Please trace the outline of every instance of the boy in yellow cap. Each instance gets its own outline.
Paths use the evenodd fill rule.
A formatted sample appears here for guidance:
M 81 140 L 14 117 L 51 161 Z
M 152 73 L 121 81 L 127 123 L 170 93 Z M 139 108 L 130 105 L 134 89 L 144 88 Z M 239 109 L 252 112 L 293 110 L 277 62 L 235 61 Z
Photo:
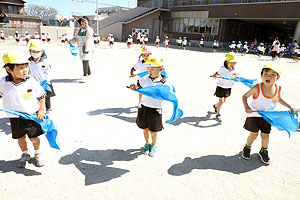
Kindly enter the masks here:
M 157 133 L 163 129 L 162 118 L 162 101 L 143 95 L 141 101 L 141 106 L 138 110 L 138 115 L 136 120 L 137 126 L 143 130 L 146 143 L 144 146 L 143 151 L 144 154 L 147 154 L 152 157 L 156 155 L 157 151 Z M 162 75 L 161 72 L 163 69 L 163 65 L 162 61 L 154 56 L 150 55 L 145 63 L 149 74 L 145 76 L 138 80 L 137 85 L 133 84 L 128 87 L 131 89 L 136 89 L 159 85 L 170 85 L 168 80 L 166 76 Z M 150 144 L 150 134 L 152 141 Z
M 3 98 L 3 105 L 4 109 L 19 112 L 30 114 L 37 114 L 37 119 L 42 121 L 45 117 L 45 91 L 35 79 L 28 76 L 29 75 L 28 60 L 26 56 L 22 52 L 14 51 L 9 51 L 4 54 L 3 58 L 4 66 L 8 74 L 0 80 L 0 94 Z M 14 115 L 10 120 L 12 135 L 12 139 L 18 139 L 19 146 L 22 151 L 22 156 L 18 163 L 18 167 L 23 168 L 26 166 L 26 162 L 30 160 L 38 167 L 44 166 L 40 156 L 40 144 L 39 135 L 43 134 L 43 132 L 40 125 L 34 121 L 21 118 L 16 118 Z M 26 140 L 26 135 L 28 136 L 33 145 L 35 150 L 35 154 L 34 158 L 30 158 L 28 151 Z
M 231 89 L 234 85 L 234 81 L 232 80 L 226 80 L 221 78 L 233 78 L 237 77 L 238 73 L 236 69 L 235 68 L 236 63 L 237 63 L 235 55 L 232 53 L 228 53 L 225 58 L 224 65 L 219 68 L 219 69 L 212 77 L 216 78 L 218 77 L 220 78 L 217 83 L 217 87 L 214 95 L 218 97 L 219 98 L 219 102 L 213 106 L 216 113 L 216 119 L 218 122 L 222 122 L 220 111 L 221 111 L 221 107 L 226 100 L 231 94 Z
M 43 45 L 41 40 L 32 40 L 29 47 L 29 51 L 31 56 L 29 59 L 30 63 L 29 64 L 30 75 L 37 80 L 37 81 L 41 83 L 41 82 L 46 81 L 49 86 L 51 89 L 51 91 L 47 91 L 46 96 L 46 113 L 50 115 L 51 109 L 51 104 L 50 97 L 56 96 L 51 80 L 51 67 L 44 53 Z
M 276 81 L 280 78 L 281 72 L 281 68 L 272 64 L 267 64 L 262 67 L 261 75 L 262 83 L 256 85 L 243 95 L 242 99 L 247 117 L 244 126 L 246 130 L 250 131 L 250 134 L 247 139 L 246 144 L 244 148 L 242 153 L 242 157 L 247 160 L 251 159 L 250 154 L 252 144 L 258 135 L 258 131 L 261 131 L 262 145 L 261 149 L 258 154 L 260 157 L 262 162 L 266 164 L 270 164 L 270 159 L 268 155 L 269 136 L 271 129 L 271 125 L 266 121 L 255 111 L 274 110 L 278 102 L 279 103 L 293 111 L 295 114 L 299 111 L 292 107 L 285 101 L 281 97 L 281 87 L 276 84 Z M 248 105 L 247 99 L 251 96 L 253 97 L 253 101 Z

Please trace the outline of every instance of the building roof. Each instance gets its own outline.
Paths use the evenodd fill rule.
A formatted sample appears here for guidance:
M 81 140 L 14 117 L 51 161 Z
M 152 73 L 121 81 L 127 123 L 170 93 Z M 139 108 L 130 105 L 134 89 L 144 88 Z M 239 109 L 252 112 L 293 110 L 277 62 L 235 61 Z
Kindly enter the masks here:
M 25 6 L 23 5 L 27 2 L 20 0 L 12 0 L 14 1 L 10 0 L 2 0 L 4 1 L 0 1 L 1 4 L 5 4 L 16 5 Z
M 41 18 L 37 16 L 20 15 L 18 14 L 5 14 L 6 17 L 12 19 L 21 19 L 19 18 L 23 19 L 27 19 L 40 20 L 41 22 Z

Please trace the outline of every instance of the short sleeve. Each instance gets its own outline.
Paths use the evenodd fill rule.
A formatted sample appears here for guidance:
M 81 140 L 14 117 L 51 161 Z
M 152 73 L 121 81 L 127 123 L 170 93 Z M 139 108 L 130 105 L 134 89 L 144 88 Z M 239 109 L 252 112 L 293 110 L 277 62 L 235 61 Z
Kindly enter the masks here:
M 35 91 L 34 94 L 37 99 L 39 99 L 45 95 L 46 93 L 42 86 L 39 84 L 39 82 L 32 78 L 30 78 L 32 82 L 32 87 L 34 90 Z
M 4 84 L 4 82 L 6 77 L 3 77 L 0 81 L 0 96 L 3 96 Z
M 221 76 L 224 72 L 224 67 L 222 66 L 218 69 L 217 73 Z
M 145 86 L 145 78 L 148 76 L 144 76 L 144 77 L 138 80 L 138 82 L 137 82 L 140 87 L 144 88 Z
M 135 71 L 139 71 L 140 69 L 140 64 L 141 64 L 139 60 L 134 66 L 133 69 L 134 67 Z

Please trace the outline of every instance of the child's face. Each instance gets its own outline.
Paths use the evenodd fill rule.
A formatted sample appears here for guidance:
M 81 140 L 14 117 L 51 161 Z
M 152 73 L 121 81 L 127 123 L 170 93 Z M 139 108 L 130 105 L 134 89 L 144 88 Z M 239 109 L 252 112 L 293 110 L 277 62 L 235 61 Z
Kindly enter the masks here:
M 162 67 L 147 67 L 148 72 L 150 77 L 155 78 L 157 78 L 162 70 L 164 68 Z
M 12 74 L 12 75 L 14 79 L 15 80 L 22 79 L 22 80 L 26 78 L 28 76 L 29 70 L 28 64 L 18 64 L 17 66 L 16 64 L 13 70 L 9 69 L 11 68 L 6 67 L 7 72 L 11 74 Z
M 227 64 L 228 68 L 233 69 L 236 64 L 236 62 L 227 62 Z
M 270 86 L 274 84 L 279 78 L 278 74 L 276 73 L 278 72 L 276 72 L 271 69 L 265 69 L 262 74 L 261 77 L 264 84 Z
M 81 23 L 81 27 L 85 29 L 87 24 L 86 20 L 82 20 Z
M 147 54 L 142 54 L 142 57 L 144 61 L 148 61 L 147 60 L 150 54 L 149 54 L 145 53 Z

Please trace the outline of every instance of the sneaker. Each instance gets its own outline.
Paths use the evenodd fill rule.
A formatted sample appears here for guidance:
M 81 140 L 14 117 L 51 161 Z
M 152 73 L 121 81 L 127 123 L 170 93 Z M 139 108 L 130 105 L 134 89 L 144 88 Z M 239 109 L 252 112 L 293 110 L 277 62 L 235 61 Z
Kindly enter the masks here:
M 51 114 L 52 109 L 46 109 L 46 114 L 49 115 Z
M 245 146 L 242 153 L 242 158 L 247 159 L 245 160 L 250 160 L 251 159 L 250 154 L 250 152 L 251 150 Z
M 18 166 L 20 168 L 25 168 L 26 164 L 26 162 L 30 160 L 30 155 L 26 153 L 23 153 L 20 160 L 19 159 Z
M 148 155 L 151 147 L 151 144 L 147 143 L 144 145 L 143 152 L 144 154 Z
M 222 115 L 218 114 L 216 116 L 216 121 L 218 122 L 222 122 L 221 116 Z
M 151 145 L 149 156 L 154 157 L 156 155 L 157 151 L 157 145 Z
M 268 155 L 268 151 L 266 150 L 261 150 L 258 154 L 260 157 L 262 162 L 265 164 L 269 165 L 270 163 L 270 159 Z
M 33 158 L 30 159 L 29 162 L 30 163 L 36 166 L 36 167 L 40 167 L 44 166 L 44 163 L 41 158 L 41 154 L 40 153 L 36 153 Z
M 216 114 L 217 112 L 217 106 L 214 104 L 213 107 Z

